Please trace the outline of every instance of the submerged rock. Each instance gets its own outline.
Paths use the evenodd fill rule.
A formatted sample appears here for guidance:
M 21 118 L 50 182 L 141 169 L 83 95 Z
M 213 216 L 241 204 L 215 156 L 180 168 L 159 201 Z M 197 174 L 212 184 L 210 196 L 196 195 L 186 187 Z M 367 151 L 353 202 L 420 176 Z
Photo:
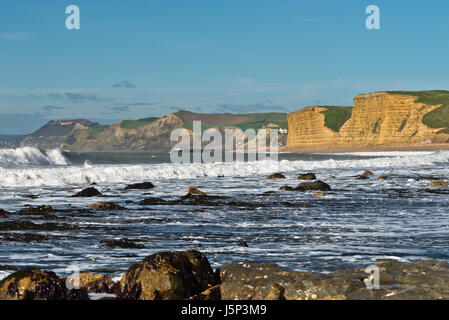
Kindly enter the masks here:
M 197 251 L 184 251 L 180 252 L 164 252 L 155 254 L 146 258 L 141 262 L 132 266 L 127 272 L 121 280 L 122 298 L 127 299 L 152 300 L 176 300 L 187 299 L 204 291 L 217 284 L 213 271 L 205 255 Z
M 88 299 L 87 295 L 81 291 L 68 290 L 64 281 L 53 272 L 45 272 L 38 270 L 25 270 L 15 272 L 4 279 L 0 283 L 0 300 L 59 300 Z
M 150 182 L 141 182 L 143 183 L 138 183 L 127 185 L 125 188 L 125 190 L 130 190 L 135 189 L 142 190 L 153 189 L 155 186 Z
M 249 245 L 247 244 L 248 243 L 242 240 L 241 240 L 239 241 L 238 241 L 237 245 L 240 247 L 249 247 Z
M 2 209 L 0 209 L 0 217 L 3 217 L 1 218 L 9 216 L 9 212 L 6 211 Z
M 114 239 L 112 240 L 101 240 L 101 243 L 105 246 L 113 249 L 117 248 L 128 249 L 140 249 L 144 248 L 144 245 L 138 244 L 131 240 L 127 239 Z
M 315 174 L 313 173 L 305 173 L 307 174 L 302 174 L 298 175 L 298 180 L 315 180 L 317 179 Z
M 98 190 L 93 187 L 89 187 L 89 188 L 84 189 L 80 191 L 71 197 L 91 197 L 102 196 L 102 195 Z
M 274 173 L 270 175 L 266 178 L 269 179 L 285 179 L 286 177 L 281 173 Z
M 95 203 L 88 206 L 89 209 L 102 210 L 124 210 L 125 208 L 115 203 L 111 202 L 97 202 L 99 203 Z
M 310 182 L 305 182 L 298 185 L 295 189 L 297 191 L 331 191 L 331 187 L 327 184 L 320 180 L 316 180 L 318 181 Z
M 1 241 L 23 242 L 28 243 L 39 243 L 46 240 L 49 240 L 49 237 L 45 235 L 36 234 L 28 233 L 15 232 L 13 233 L 4 233 L 0 234 L 0 237 Z
M 165 205 L 173 203 L 166 200 L 159 198 L 145 198 L 145 199 L 140 201 L 138 204 L 141 205 Z
M 429 186 L 434 187 L 448 187 L 448 185 L 445 181 L 441 180 L 435 180 L 437 181 L 432 181 L 429 185 Z

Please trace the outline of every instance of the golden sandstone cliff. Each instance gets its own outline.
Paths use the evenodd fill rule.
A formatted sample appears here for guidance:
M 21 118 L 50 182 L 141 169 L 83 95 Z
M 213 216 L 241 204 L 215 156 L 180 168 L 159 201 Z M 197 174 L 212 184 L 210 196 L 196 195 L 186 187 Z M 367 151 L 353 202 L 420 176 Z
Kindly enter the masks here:
M 449 133 L 444 125 L 446 120 L 441 112 L 443 103 L 435 104 L 439 101 L 444 101 L 449 96 L 448 92 L 434 91 L 430 92 L 409 93 L 393 92 L 381 92 L 359 95 L 354 98 L 354 106 L 350 115 L 344 120 L 335 111 L 342 107 L 308 107 L 292 113 L 288 114 L 288 125 L 289 129 L 287 147 L 291 149 L 313 147 L 346 147 L 353 146 L 358 147 L 381 146 L 421 146 L 449 142 Z M 425 116 L 427 123 L 422 122 Z M 340 121 L 340 125 L 334 121 Z

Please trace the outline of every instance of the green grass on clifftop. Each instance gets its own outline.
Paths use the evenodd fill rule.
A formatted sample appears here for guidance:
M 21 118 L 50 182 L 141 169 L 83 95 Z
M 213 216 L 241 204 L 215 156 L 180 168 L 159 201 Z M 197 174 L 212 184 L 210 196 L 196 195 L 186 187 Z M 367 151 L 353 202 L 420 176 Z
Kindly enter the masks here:
M 228 113 L 220 114 L 208 114 L 194 113 L 187 111 L 179 111 L 174 114 L 179 117 L 183 122 L 183 127 L 192 131 L 193 125 L 193 121 L 201 121 L 201 127 L 203 131 L 211 128 L 234 127 L 240 128 L 244 131 L 250 129 L 258 130 L 271 124 L 279 127 L 280 128 L 287 128 L 288 126 L 286 113 L 264 113 L 242 114 L 232 114 Z
M 120 128 L 125 129 L 137 129 L 154 121 L 140 120 L 123 120 L 120 124 Z
M 326 106 L 324 107 L 328 109 L 327 110 L 322 112 L 325 116 L 325 126 L 329 128 L 335 132 L 339 132 L 340 128 L 343 126 L 346 121 L 350 119 L 352 112 L 353 107 L 330 106 Z
M 449 134 L 449 91 L 441 90 L 432 90 L 430 91 L 392 91 L 387 93 L 394 94 L 398 94 L 409 95 L 417 97 L 416 102 L 422 103 L 430 105 L 442 105 L 441 107 L 430 112 L 424 115 L 422 120 L 425 125 L 431 128 L 436 129 L 441 128 L 440 133 Z

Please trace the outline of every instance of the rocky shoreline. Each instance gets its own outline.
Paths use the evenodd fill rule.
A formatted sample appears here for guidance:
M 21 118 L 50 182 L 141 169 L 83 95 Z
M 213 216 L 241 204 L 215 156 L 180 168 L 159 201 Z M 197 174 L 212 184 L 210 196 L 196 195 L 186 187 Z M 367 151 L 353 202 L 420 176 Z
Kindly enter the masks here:
M 368 289 L 373 277 L 364 268 L 336 270 L 330 273 L 302 272 L 285 269 L 275 264 L 259 264 L 251 262 L 225 264 L 213 270 L 206 256 L 198 251 L 185 251 L 156 253 L 131 266 L 118 283 L 105 273 L 83 273 L 65 278 L 55 273 L 36 269 L 22 270 L 9 266 L 0 266 L 0 269 L 16 271 L 0 281 L 0 300 L 84 300 L 95 299 L 144 300 L 334 300 L 449 299 L 449 265 L 444 261 L 430 260 L 410 262 L 400 262 L 396 260 L 377 260 L 380 288 Z M 55 214 L 60 212 L 82 215 L 88 215 L 95 211 L 126 210 L 124 206 L 111 202 L 91 203 L 87 208 L 55 209 L 48 205 L 35 207 L 29 206 L 15 212 L 8 212 L 0 209 L 0 219 L 15 216 L 15 220 L 1 220 L 0 231 L 7 231 L 12 233 L 2 233 L 1 241 L 38 242 L 47 240 L 46 235 L 27 233 L 33 231 L 71 230 L 78 227 L 64 222 L 65 218 Z M 237 201 L 231 197 L 209 195 L 191 185 L 186 195 L 176 199 L 149 197 L 137 203 L 144 210 L 145 206 L 158 205 L 215 206 L 236 206 L 249 209 L 262 205 L 254 202 Z M 316 173 L 298 174 L 297 180 L 303 180 L 296 186 L 282 186 L 281 191 L 300 192 L 311 192 L 314 197 L 325 197 L 327 192 L 334 192 L 330 185 L 317 179 Z M 140 249 L 139 240 L 125 239 L 100 240 L 102 246 L 112 248 Z M 431 188 L 422 191 L 447 194 L 447 183 L 434 177 L 426 177 Z M 87 198 L 104 196 L 92 185 L 71 196 Z M 155 188 L 151 182 L 144 182 L 127 186 L 125 190 L 145 190 Z M 371 179 L 375 174 L 367 170 L 353 179 Z M 266 179 L 287 179 L 282 173 L 274 173 Z M 39 224 L 22 218 L 26 217 L 46 221 Z M 386 180 L 395 178 L 391 176 L 379 176 L 376 180 Z M 238 246 L 247 247 L 247 243 L 240 241 Z M 397 189 L 399 196 L 407 192 Z M 266 196 L 270 196 L 273 191 L 269 191 Z
M 366 272 L 366 268 L 337 270 L 327 274 L 312 272 L 304 272 L 288 270 L 274 264 L 236 263 L 226 264 L 219 268 L 213 270 L 206 256 L 198 251 L 185 251 L 156 253 L 131 266 L 119 282 L 114 282 L 108 275 L 93 273 L 83 273 L 64 278 L 53 273 L 35 269 L 17 271 L 0 281 L 0 300 L 88 300 L 92 299 L 113 300 L 432 300 L 449 299 L 449 265 L 445 262 L 433 260 L 410 262 L 401 262 L 394 260 L 377 260 L 379 271 L 379 289 L 371 289 L 366 285 L 372 280 L 372 276 Z

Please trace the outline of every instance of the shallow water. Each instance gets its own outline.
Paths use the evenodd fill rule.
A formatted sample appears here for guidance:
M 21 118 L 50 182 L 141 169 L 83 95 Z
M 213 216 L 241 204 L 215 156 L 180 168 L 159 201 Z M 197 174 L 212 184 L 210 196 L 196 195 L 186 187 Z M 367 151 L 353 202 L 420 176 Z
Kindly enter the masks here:
M 419 152 L 369 153 L 304 155 L 280 154 L 280 162 L 268 161 L 253 163 L 175 165 L 167 163 L 167 155 L 161 154 L 114 156 L 114 161 L 103 155 L 57 155 L 55 151 L 50 158 L 56 161 L 50 164 L 41 162 L 43 158 L 35 157 L 24 164 L 11 165 L 11 161 L 0 164 L 0 208 L 10 211 L 18 211 L 28 204 L 33 206 L 48 204 L 58 209 L 85 208 L 96 201 L 112 201 L 128 208 L 122 211 L 82 213 L 55 213 L 57 220 L 34 216 L 12 215 L 0 221 L 24 220 L 39 223 L 52 222 L 66 225 L 69 230 L 37 231 L 16 230 L 0 232 L 0 264 L 17 268 L 32 267 L 55 271 L 60 274 L 72 273 L 67 267 L 76 265 L 82 272 L 88 271 L 105 272 L 117 277 L 142 258 L 158 251 L 196 249 L 205 253 L 214 267 L 227 263 L 248 261 L 276 263 L 295 270 L 314 270 L 324 272 L 347 267 L 363 267 L 373 264 L 379 257 L 410 260 L 431 258 L 449 261 L 446 245 L 449 238 L 448 192 L 437 188 L 441 193 L 429 193 L 429 182 L 436 178 L 448 179 L 449 154 L 445 152 Z M 211 195 L 229 196 L 229 200 L 257 204 L 253 207 L 229 205 L 215 206 L 160 205 L 156 206 L 141 206 L 135 203 L 149 196 L 175 200 L 184 194 L 190 184 Z M 312 197 L 310 193 L 279 191 L 282 185 L 296 186 L 300 182 L 296 178 L 298 173 L 315 172 L 319 179 L 329 183 L 334 190 L 321 198 Z M 111 249 L 103 246 L 100 240 L 127 238 L 143 245 L 144 249 Z M 46 236 L 46 240 L 36 243 L 5 241 L 4 235 L 15 233 L 29 233 Z M 72 198 L 68 197 L 93 182 L 97 183 L 96 188 L 107 197 L 98 198 Z M 157 188 L 149 190 L 123 190 L 127 183 L 151 180 Z M 376 173 L 371 179 L 358 180 L 353 177 L 367 169 Z M 266 180 L 267 174 L 282 171 L 288 179 Z M 376 181 L 379 175 L 392 175 L 388 181 Z M 12 267 L 5 267 L 0 272 L 0 278 L 9 273 Z M 239 240 L 247 241 L 249 247 L 238 247 Z M 31 200 L 30 195 L 39 196 Z

